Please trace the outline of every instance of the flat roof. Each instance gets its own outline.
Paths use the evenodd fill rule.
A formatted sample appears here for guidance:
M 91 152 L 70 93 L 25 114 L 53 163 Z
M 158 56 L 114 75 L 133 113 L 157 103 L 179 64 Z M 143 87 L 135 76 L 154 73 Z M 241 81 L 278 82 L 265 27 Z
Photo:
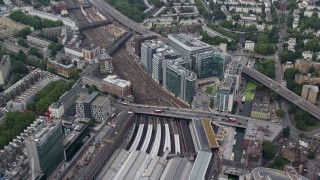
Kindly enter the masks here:
M 84 100 L 84 103 L 90 103 L 95 100 L 95 99 L 98 95 L 98 92 L 92 92 L 89 96 L 88 94 Z
M 209 164 L 212 156 L 212 153 L 210 152 L 200 151 L 199 150 L 195 161 L 193 166 L 189 177 L 188 180 L 200 180 L 205 179 L 205 175 Z
M 195 118 L 193 120 L 192 118 L 191 124 L 192 124 L 191 128 L 193 129 L 197 136 L 199 141 L 200 147 L 201 145 L 200 149 L 210 149 L 209 143 L 204 129 L 203 125 L 199 119 Z
M 95 105 L 100 106 L 104 104 L 106 102 L 110 100 L 106 97 L 100 96 L 98 96 L 92 103 L 92 105 Z
M 257 120 L 258 121 L 249 121 L 247 124 L 245 135 L 244 139 L 248 139 L 253 136 L 254 136 L 260 132 L 261 132 L 264 134 L 263 139 L 265 140 L 274 141 L 275 138 L 282 132 L 283 126 L 281 125 L 276 124 Z
M 108 83 L 113 84 L 122 88 L 124 88 L 128 86 L 132 86 L 131 85 L 130 81 L 124 80 L 119 78 L 115 75 L 110 75 L 103 79 L 103 81 Z
M 291 180 L 291 178 L 289 176 L 288 177 L 284 171 L 282 171 L 274 169 L 261 167 L 257 167 L 252 170 L 252 174 L 254 178 L 254 179 L 259 180 Z
M 191 162 L 184 158 L 176 157 L 169 160 L 161 176 L 160 180 L 177 180 L 184 179 L 188 178 L 192 168 L 192 162 Z
M 304 87 L 306 87 L 311 90 L 317 92 L 319 92 L 319 90 L 318 86 L 310 85 L 304 85 Z
M 212 128 L 211 124 L 211 120 L 206 118 L 204 118 L 203 120 L 202 118 L 202 123 L 207 137 L 209 144 L 211 148 L 218 148 L 219 146 L 217 141 L 216 136 Z

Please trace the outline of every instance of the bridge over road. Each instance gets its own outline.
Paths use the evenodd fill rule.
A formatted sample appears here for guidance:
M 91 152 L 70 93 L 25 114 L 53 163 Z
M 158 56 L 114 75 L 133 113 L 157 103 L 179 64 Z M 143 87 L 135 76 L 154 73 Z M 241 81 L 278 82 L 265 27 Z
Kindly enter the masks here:
M 277 82 L 271 79 L 259 72 L 255 70 L 245 66 L 242 67 L 242 72 L 249 77 L 261 83 L 270 89 L 276 92 L 284 98 L 296 105 L 302 109 L 308 112 L 312 115 L 319 120 L 320 120 L 320 108 L 312 104 L 301 97 L 297 95 L 283 86 Z

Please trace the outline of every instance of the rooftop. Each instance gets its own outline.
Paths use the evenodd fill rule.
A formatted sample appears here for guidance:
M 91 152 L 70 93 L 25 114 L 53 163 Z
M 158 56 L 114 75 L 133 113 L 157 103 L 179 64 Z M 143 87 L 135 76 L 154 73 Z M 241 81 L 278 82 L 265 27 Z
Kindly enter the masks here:
M 218 148 L 219 146 L 217 141 L 216 136 L 211 125 L 211 120 L 206 118 L 204 118 L 203 120 L 202 118 L 202 123 L 207 137 L 209 144 L 211 148 Z
M 224 78 L 222 82 L 221 83 L 221 89 L 231 90 L 230 89 L 232 88 L 233 82 L 233 78 Z
M 130 81 L 124 80 L 119 78 L 115 75 L 109 75 L 111 76 L 107 76 L 104 80 L 103 78 L 103 82 L 104 82 L 108 83 L 113 84 L 122 88 L 124 88 L 130 86 L 131 86 L 131 85 Z
M 189 70 L 185 68 L 180 65 L 181 61 L 168 61 L 167 65 L 169 66 L 167 67 L 172 67 L 170 68 L 179 74 L 182 75 L 184 75 L 182 74 L 186 75 L 186 79 L 191 80 L 189 81 L 193 81 L 197 79 L 197 75 L 192 71 Z
M 90 95 L 86 95 L 86 98 L 84 99 L 84 103 L 90 103 L 95 100 L 95 99 L 98 95 L 100 93 L 96 92 L 92 92 Z
M 193 166 L 189 177 L 188 180 L 195 180 L 204 179 L 208 166 L 212 156 L 212 153 L 210 152 L 200 151 L 199 150 L 195 161 Z
M 317 92 L 319 92 L 319 90 L 318 86 L 310 85 L 304 85 L 304 87 L 308 88 L 310 90 Z
M 252 174 L 254 178 L 254 179 L 259 180 L 291 180 L 289 176 L 288 177 L 284 171 L 283 171 L 272 169 L 270 168 L 258 167 L 252 170 Z
M 98 96 L 92 103 L 92 105 L 95 105 L 100 106 L 104 104 L 108 101 L 110 100 L 106 97 L 100 96 Z
M 194 118 L 193 118 L 191 122 L 191 128 L 192 128 L 194 132 L 197 137 L 197 139 L 196 140 L 200 142 L 198 142 L 200 146 L 199 148 L 202 150 L 209 150 L 210 148 L 206 133 L 202 123 L 200 119 Z
M 268 140 L 272 142 L 279 134 L 280 133 L 282 132 L 283 126 L 267 122 L 261 121 L 249 121 L 246 128 L 245 137 L 243 138 L 248 139 L 250 139 L 250 137 L 254 137 L 256 134 L 260 134 L 261 132 L 264 136 L 263 137 L 264 140 Z

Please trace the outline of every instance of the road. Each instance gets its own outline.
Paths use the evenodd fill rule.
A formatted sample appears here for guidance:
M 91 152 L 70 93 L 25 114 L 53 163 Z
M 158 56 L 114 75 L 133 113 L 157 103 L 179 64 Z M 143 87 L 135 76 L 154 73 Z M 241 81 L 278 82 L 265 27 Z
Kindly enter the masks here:
M 130 122 L 129 121 L 132 117 L 131 108 L 129 107 L 123 107 L 121 112 L 117 111 L 115 112 L 120 112 L 114 116 L 114 126 L 111 126 L 111 127 L 102 141 L 103 145 L 103 148 L 99 151 L 97 155 L 94 159 L 82 172 L 76 179 L 87 180 L 95 179 L 113 152 L 117 147 L 119 142 L 121 143 L 121 137 L 125 132 L 126 125 Z
M 120 22 L 127 27 L 132 30 L 138 33 L 139 34 L 147 34 L 148 32 L 137 23 L 125 16 L 121 13 L 115 9 L 109 4 L 103 0 L 89 0 L 90 3 L 98 10 L 103 13 L 107 13 L 109 15 L 113 18 Z
M 215 111 L 212 112 L 199 110 L 190 109 L 182 108 L 177 108 L 169 107 L 171 108 L 160 106 L 153 106 L 134 104 L 130 104 L 129 107 L 131 107 L 134 112 L 139 113 L 145 113 L 147 114 L 158 115 L 153 111 L 157 109 L 162 109 L 166 112 L 163 115 L 167 116 L 178 117 L 189 119 L 194 118 L 192 117 L 199 118 L 210 118 L 217 121 L 221 121 L 218 123 L 227 123 L 222 120 L 228 117 L 231 117 L 236 118 L 239 124 L 235 124 L 236 126 L 243 127 L 243 128 L 247 125 L 248 121 L 262 121 L 256 119 L 244 116 L 237 115 L 226 113 L 219 112 Z M 320 133 L 320 129 L 319 129 L 309 132 L 303 132 L 305 135 L 311 138 L 320 138 L 315 136 L 316 134 Z M 295 130 L 297 131 L 297 134 L 302 131 Z M 294 128 L 290 125 L 290 127 Z

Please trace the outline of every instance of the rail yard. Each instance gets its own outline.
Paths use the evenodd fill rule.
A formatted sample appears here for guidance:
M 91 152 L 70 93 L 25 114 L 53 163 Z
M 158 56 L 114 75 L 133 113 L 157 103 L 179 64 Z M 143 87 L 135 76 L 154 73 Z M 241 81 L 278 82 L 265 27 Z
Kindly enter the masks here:
M 137 62 L 136 63 L 126 50 L 126 47 L 120 47 L 112 56 L 113 60 L 113 66 L 116 73 L 120 78 L 128 80 L 133 84 L 133 95 L 135 99 L 136 103 L 142 104 L 159 105 L 165 106 L 184 107 L 188 107 L 188 105 L 182 101 L 178 99 L 165 90 L 158 84 L 149 77 L 147 75 Z M 99 45 L 103 48 L 110 47 L 115 40 L 116 42 L 115 35 L 110 35 L 110 32 L 105 31 L 102 27 L 97 27 L 95 28 L 87 29 L 83 32 L 85 36 L 89 41 L 93 42 L 97 45 Z M 90 16 L 86 16 L 87 9 L 73 9 L 70 13 L 71 18 L 77 22 L 79 26 L 90 23 Z M 66 3 L 70 6 L 74 5 L 74 2 L 71 0 L 67 0 Z M 119 26 L 119 23 L 114 23 L 113 26 Z M 123 26 L 119 28 L 125 29 Z

